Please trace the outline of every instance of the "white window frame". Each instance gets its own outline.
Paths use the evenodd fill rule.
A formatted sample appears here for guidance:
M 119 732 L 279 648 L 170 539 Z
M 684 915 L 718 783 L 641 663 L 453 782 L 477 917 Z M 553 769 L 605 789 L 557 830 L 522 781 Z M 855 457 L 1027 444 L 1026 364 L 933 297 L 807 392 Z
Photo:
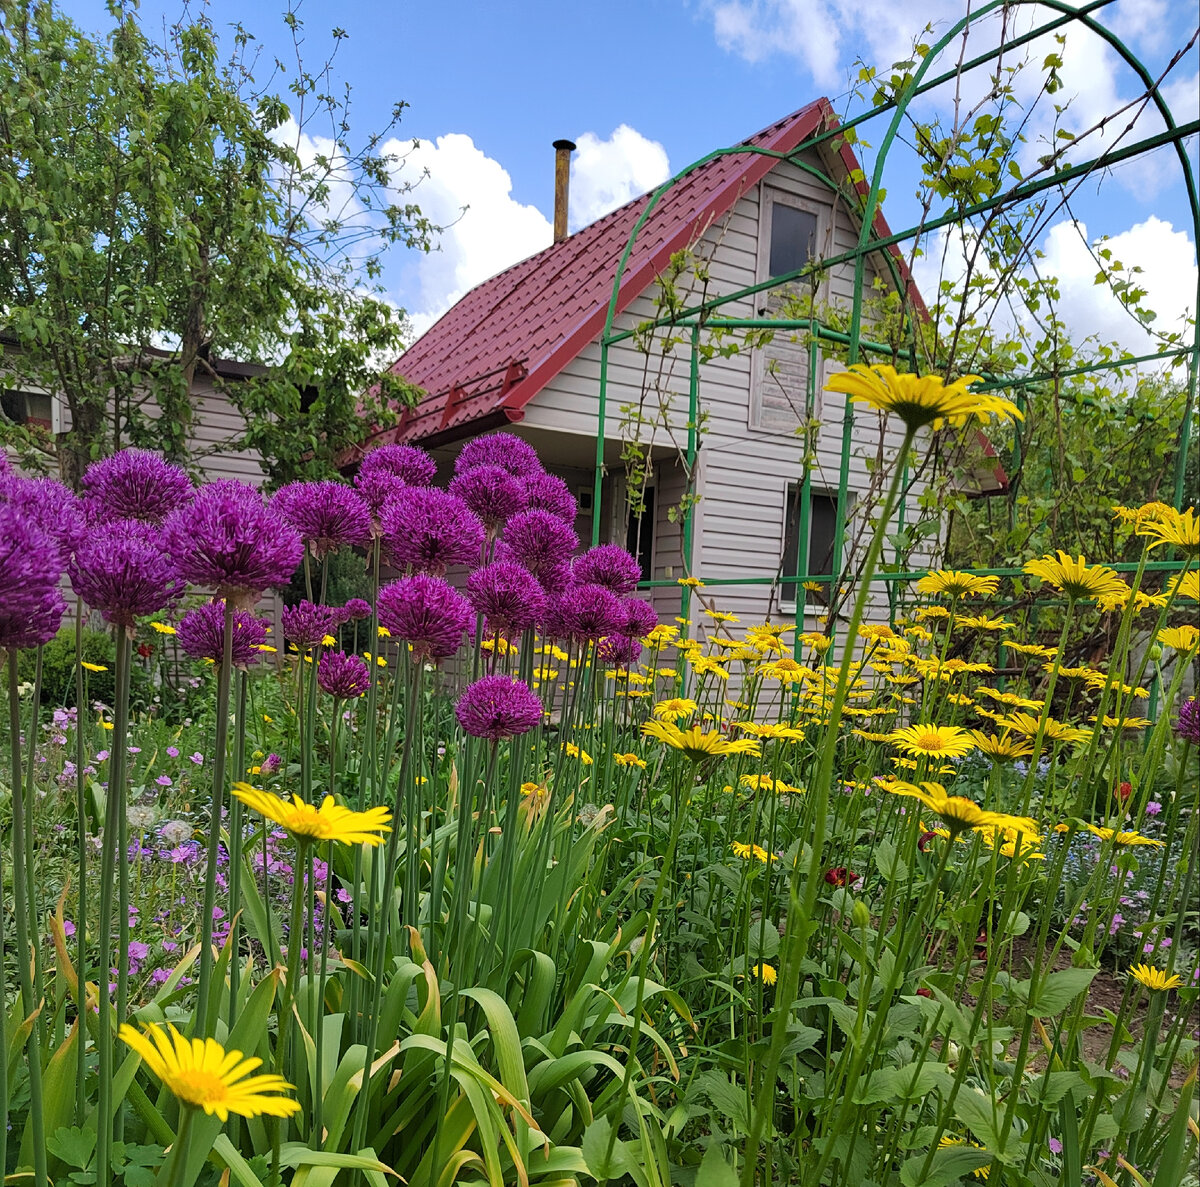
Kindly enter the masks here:
M 789 479 L 784 483 L 783 498 L 781 508 L 780 555 L 780 565 L 786 551 L 789 493 L 792 486 L 796 486 L 798 493 L 802 488 L 804 480 L 802 476 L 794 480 Z M 779 586 L 779 604 L 781 611 L 794 614 L 797 600 L 797 591 L 800 587 L 799 583 L 781 584 Z M 846 495 L 846 513 L 839 507 L 838 512 L 844 524 L 847 519 L 853 518 L 856 504 L 856 491 L 847 488 Z M 839 489 L 813 483 L 810 493 L 814 496 L 820 495 L 838 501 Z M 843 541 L 845 545 L 847 533 L 851 530 L 847 526 L 843 532 Z M 821 607 L 815 607 L 812 612 L 817 613 L 821 612 Z M 811 521 L 809 522 L 810 542 L 811 547 Z M 781 572 L 780 576 L 790 576 Z M 845 562 L 845 554 L 841 559 Z
M 832 208 L 778 185 L 763 183 L 759 188 L 759 229 L 755 279 L 758 284 L 769 279 L 769 269 L 773 206 L 776 202 L 815 215 L 817 222 L 814 248 L 819 254 L 829 233 Z M 765 427 L 762 423 L 762 400 L 766 385 L 770 380 L 767 374 L 768 359 L 766 349 L 754 349 L 750 380 L 751 386 L 747 407 L 747 428 L 753 432 L 788 438 L 795 436 L 791 431 Z M 817 357 L 818 378 L 812 414 L 819 419 L 822 412 L 821 390 L 827 379 L 828 360 L 818 348 Z M 766 316 L 768 295 L 775 290 L 766 290 L 754 295 L 754 316 Z M 821 279 L 816 295 L 818 301 L 827 301 L 829 280 L 826 276 Z M 778 334 L 785 335 L 789 332 L 780 330 Z

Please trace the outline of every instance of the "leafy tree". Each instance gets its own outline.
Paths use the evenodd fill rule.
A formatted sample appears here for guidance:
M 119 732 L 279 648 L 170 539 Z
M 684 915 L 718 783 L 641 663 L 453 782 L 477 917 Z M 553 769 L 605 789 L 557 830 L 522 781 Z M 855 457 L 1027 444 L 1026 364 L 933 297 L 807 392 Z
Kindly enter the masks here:
M 255 39 L 239 25 L 227 60 L 205 18 L 184 18 L 160 47 L 146 37 L 131 9 L 113 1 L 111 31 L 104 41 L 88 37 L 47 2 L 0 0 L 0 324 L 5 388 L 62 393 L 70 425 L 55 435 L 0 420 L 0 442 L 16 449 L 27 463 L 54 462 L 72 485 L 89 461 L 123 445 L 152 445 L 178 461 L 200 461 L 189 449 L 194 380 L 207 380 L 246 416 L 246 436 L 222 448 L 258 448 L 273 480 L 323 473 L 370 421 L 385 425 L 412 391 L 392 377 L 379 378 L 380 362 L 400 349 L 407 322 L 379 288 L 380 253 L 393 243 L 428 251 L 435 229 L 410 200 L 411 183 L 393 180 L 403 159 L 381 151 L 405 107 L 397 103 L 389 126 L 354 148 L 348 120 L 349 90 L 335 95 L 331 60 L 311 74 L 300 59 L 301 24 L 293 12 L 286 17 L 298 50 L 293 71 L 274 61 L 270 84 L 287 86 L 288 98 L 255 83 Z M 228 383 L 211 363 L 220 358 L 265 364 L 264 374 Z

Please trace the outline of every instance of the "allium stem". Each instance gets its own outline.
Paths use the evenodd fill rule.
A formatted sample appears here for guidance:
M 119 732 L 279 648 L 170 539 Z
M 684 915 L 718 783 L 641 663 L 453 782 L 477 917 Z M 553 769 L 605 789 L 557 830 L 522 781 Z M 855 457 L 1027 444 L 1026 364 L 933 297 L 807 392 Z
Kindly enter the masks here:
M 74 674 L 76 709 L 75 732 L 75 759 L 76 855 L 78 885 L 75 918 L 80 1010 L 80 1037 L 77 1048 L 75 1125 L 82 1126 L 86 1108 L 86 1027 L 85 1023 L 87 968 L 88 867 L 87 854 L 88 829 L 85 796 L 85 748 L 83 728 L 84 697 L 84 670 L 82 666 L 82 637 L 84 609 L 82 599 L 77 599 L 75 619 L 75 670 Z M 0 1050 L 6 1049 L 0 1041 Z M 0 1167 L 5 1164 L 0 1157 Z
M 120 822 L 125 812 L 129 670 L 131 659 L 131 642 L 125 629 L 118 629 L 116 640 L 115 674 L 116 694 L 113 710 L 113 736 L 102 840 L 100 900 L 99 906 L 98 1007 L 99 1084 L 98 1107 L 97 1168 L 99 1187 L 107 1187 L 111 1180 L 113 1057 L 113 1034 L 109 987 L 112 963 L 113 898 L 117 880 L 116 866 L 120 860 Z M 127 914 L 127 904 L 121 903 L 120 908 Z
M 12 790 L 13 886 L 17 949 L 17 965 L 24 1017 L 29 1017 L 38 1009 L 30 967 L 30 903 L 27 896 L 27 865 L 24 792 L 22 782 L 20 732 L 21 728 L 19 702 L 16 648 L 8 651 L 8 685 Z M 41 1027 L 35 1024 L 26 1042 L 29 1092 L 29 1113 L 34 1161 L 35 1187 L 45 1187 L 48 1182 L 43 1107 L 41 1048 Z
M 209 993 L 213 967 L 213 916 L 226 776 L 226 752 L 228 741 L 230 686 L 232 659 L 234 609 L 232 600 L 226 598 L 225 607 L 223 658 L 217 673 L 215 742 L 213 761 L 212 790 L 201 935 L 200 963 L 197 982 L 197 1005 L 192 1032 L 195 1037 L 208 1037 Z
M 229 836 L 230 840 L 229 899 L 232 906 L 229 941 L 231 954 L 229 969 L 230 991 L 227 1025 L 231 1028 L 236 1024 L 240 976 L 240 913 L 243 848 L 243 803 L 234 796 L 230 805 Z M 245 746 L 248 693 L 247 674 L 244 670 L 238 672 L 238 690 L 235 714 L 234 749 L 234 770 L 236 778 L 241 779 L 245 768 Z

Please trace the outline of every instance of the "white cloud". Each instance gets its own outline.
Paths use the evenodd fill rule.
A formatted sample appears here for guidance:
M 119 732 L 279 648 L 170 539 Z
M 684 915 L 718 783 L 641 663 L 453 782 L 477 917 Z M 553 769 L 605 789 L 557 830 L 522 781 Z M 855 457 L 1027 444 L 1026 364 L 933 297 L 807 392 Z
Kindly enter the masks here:
M 928 0 L 916 18 L 912 6 L 886 0 L 715 0 L 709 4 L 718 45 L 753 63 L 780 54 L 798 59 L 809 71 L 819 86 L 840 89 L 845 81 L 851 57 L 861 55 L 870 63 L 882 66 L 905 57 L 926 22 L 942 30 L 963 15 L 961 0 Z
M 401 293 L 416 334 L 422 333 L 467 291 L 504 269 L 552 244 L 552 222 L 536 205 L 523 204 L 513 197 L 513 180 L 501 164 L 475 145 L 469 134 L 450 133 L 412 147 L 394 140 L 383 146 L 383 152 L 404 156 L 402 179 L 415 185 L 404 200 L 417 202 L 425 216 L 445 228 L 438 238 L 438 249 L 420 258 L 415 267 L 415 290 Z M 663 147 L 623 123 L 606 140 L 589 131 L 578 137 L 578 151 L 572 164 L 570 225 L 575 230 L 658 184 L 669 175 L 669 163 Z M 545 163 L 547 184 L 552 176 L 553 158 L 547 153 Z
M 1083 224 L 1064 221 L 1052 226 L 1043 244 L 1045 258 L 1040 263 L 1043 271 L 1060 279 L 1060 316 L 1081 337 L 1087 332 L 1103 340 L 1115 340 L 1135 354 L 1150 353 L 1157 348 L 1153 337 L 1122 306 L 1106 285 L 1094 285 L 1098 264 L 1086 245 L 1088 228 Z M 1158 315 L 1152 326 L 1160 332 L 1182 331 L 1188 313 L 1194 313 L 1196 286 L 1196 250 L 1184 230 L 1175 230 L 1170 223 L 1153 216 L 1106 240 L 1103 246 L 1112 252 L 1112 258 L 1128 267 L 1139 265 L 1142 272 L 1130 279 L 1148 292 L 1144 305 Z
M 651 190 L 671 175 L 668 154 L 660 143 L 650 140 L 628 125 L 621 123 L 607 140 L 601 140 L 595 133 L 586 132 L 579 137 L 572 163 L 569 207 L 569 221 L 572 229 L 583 227 L 638 196 Z
M 468 290 L 511 265 L 548 246 L 552 239 L 552 224 L 537 207 L 520 203 L 512 195 L 513 183 L 506 169 L 476 146 L 470 136 L 451 132 L 412 149 L 392 141 L 383 147 L 385 152 L 405 152 L 404 178 L 411 181 L 421 177 L 409 199 L 417 202 L 426 216 L 445 229 L 438 238 L 438 249 L 422 257 L 417 267 L 417 292 L 406 296 L 415 328 L 421 332 Z
M 1112 252 L 1111 259 L 1124 265 L 1124 275 L 1148 293 L 1142 304 L 1157 315 L 1152 328 L 1159 333 L 1185 330 L 1187 316 L 1193 315 L 1197 280 L 1195 247 L 1184 230 L 1176 230 L 1170 223 L 1153 216 L 1100 243 L 1089 240 L 1087 225 L 1067 219 L 1051 226 L 1039 245 L 1042 253 L 1036 264 L 1041 279 L 1057 278 L 1059 297 L 1054 308 L 1077 344 L 1089 338 L 1105 343 L 1114 341 L 1133 354 L 1148 354 L 1160 349 L 1157 338 L 1127 311 L 1106 284 L 1094 284 L 1100 265 L 1094 253 L 1102 246 Z M 927 245 L 927 254 L 913 265 L 918 288 L 931 300 L 937 295 L 940 281 L 951 280 L 954 292 L 960 292 L 972 241 L 956 227 L 940 230 Z M 1010 332 L 1023 323 L 1034 334 L 1038 333 L 1031 314 L 1006 303 L 997 308 L 992 323 L 997 332 Z M 979 320 L 986 319 L 990 310 L 983 310 Z M 1142 270 L 1136 274 L 1128 273 L 1136 265 Z

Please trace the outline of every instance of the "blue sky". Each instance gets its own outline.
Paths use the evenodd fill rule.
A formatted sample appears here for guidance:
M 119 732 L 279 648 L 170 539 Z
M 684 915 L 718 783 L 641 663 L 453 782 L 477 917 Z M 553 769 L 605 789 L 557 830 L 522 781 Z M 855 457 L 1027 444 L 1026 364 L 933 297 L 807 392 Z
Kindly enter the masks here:
M 572 228 L 640 193 L 713 148 L 736 142 L 822 93 L 840 109 L 862 110 L 846 93 L 856 58 L 884 67 L 905 54 L 927 20 L 939 35 L 966 12 L 965 0 L 691 0 L 611 0 L 605 6 L 544 0 L 430 3 L 308 0 L 301 6 L 307 66 L 326 58 L 334 24 L 347 30 L 336 58 L 336 75 L 354 88 L 353 126 L 362 133 L 384 124 L 396 99 L 408 102 L 400 135 L 425 142 L 409 160 L 408 175 L 429 169 L 416 198 L 437 221 L 454 222 L 436 256 L 421 259 L 396 248 L 384 275 L 390 294 L 424 327 L 465 289 L 548 243 L 552 198 L 552 139 L 566 136 L 578 141 L 572 184 Z M 1195 300 L 1194 244 L 1179 168 L 1161 151 L 1153 160 L 1115 171 L 1100 189 L 1081 189 L 1071 207 L 1046 228 L 1041 246 L 1064 285 L 1064 312 L 1084 333 L 1096 329 L 1140 348 L 1142 332 L 1090 286 L 1095 267 L 1083 240 L 1114 235 L 1121 259 L 1142 264 L 1154 306 L 1174 320 Z M 1073 98 L 1066 125 L 1081 130 L 1137 95 L 1136 80 L 1099 41 L 1081 32 L 1068 40 L 1060 99 Z M 1196 9 L 1188 0 L 1118 0 L 1099 14 L 1158 74 L 1195 31 Z M 291 56 L 281 0 L 214 0 L 203 8 L 220 32 L 239 20 L 262 41 L 265 56 Z M 888 161 L 886 211 L 893 227 L 909 223 L 915 212 L 913 162 L 901 148 Z M 1180 123 L 1197 117 L 1197 59 L 1195 47 L 1166 78 L 1165 90 Z M 100 0 L 71 0 L 62 7 L 91 31 L 108 25 Z M 180 4 L 145 0 L 140 11 L 148 29 L 180 14 Z M 1159 127 L 1147 116 L 1138 127 L 1148 133 Z M 1037 117 L 1033 136 L 1046 133 Z

